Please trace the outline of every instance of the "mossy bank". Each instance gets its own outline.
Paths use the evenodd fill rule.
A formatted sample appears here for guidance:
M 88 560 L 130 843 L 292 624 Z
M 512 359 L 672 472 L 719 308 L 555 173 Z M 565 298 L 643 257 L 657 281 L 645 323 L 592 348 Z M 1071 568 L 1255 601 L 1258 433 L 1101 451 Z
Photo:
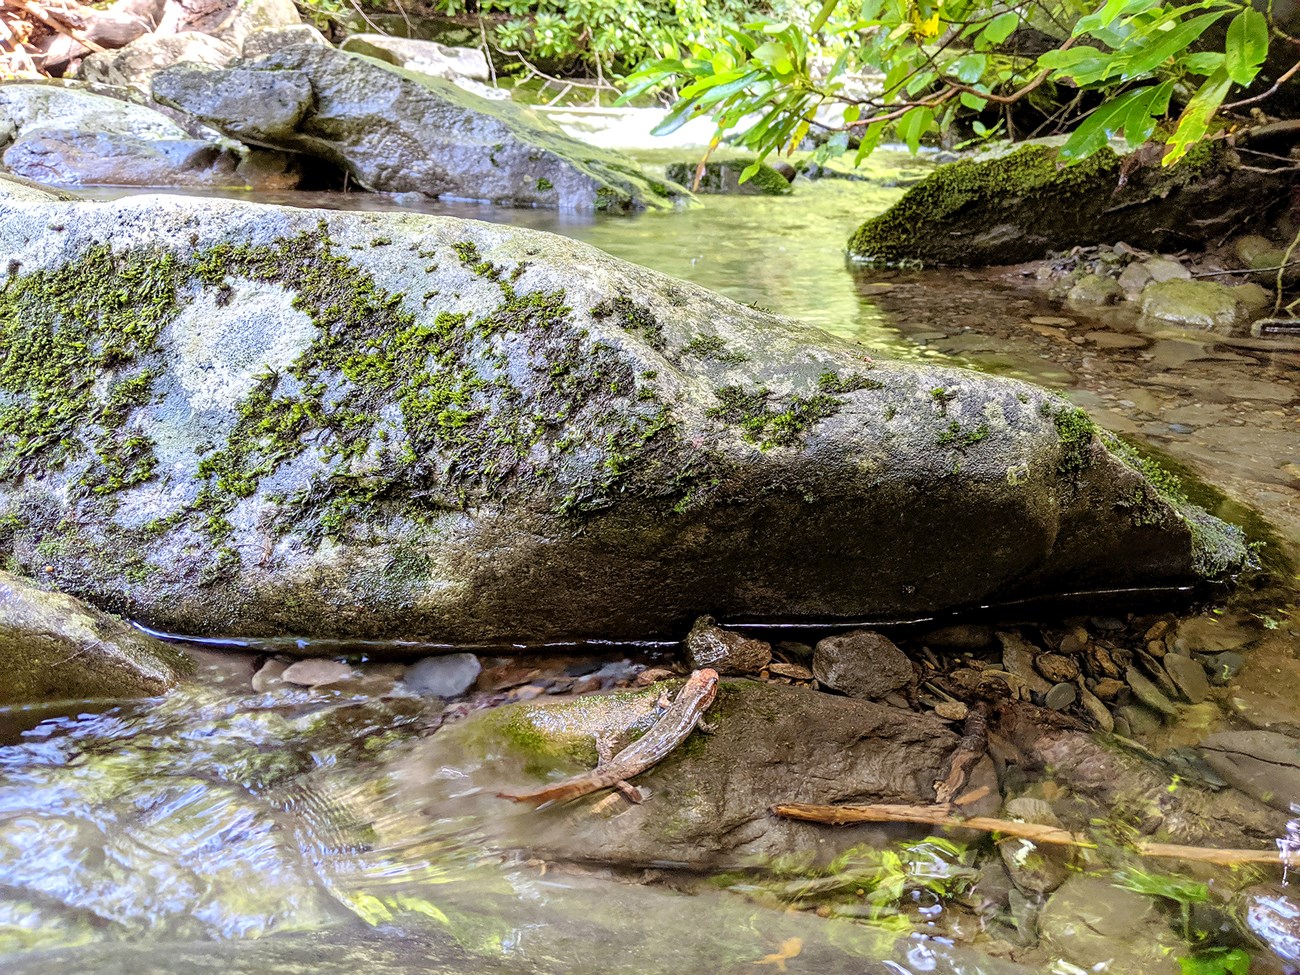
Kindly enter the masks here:
M 854 260 L 880 265 L 975 266 L 1015 263 L 1043 258 L 1050 250 L 1121 241 L 1152 250 L 1204 246 L 1280 207 L 1288 175 L 1242 168 L 1236 153 L 1223 146 L 1201 146 L 1175 167 L 1162 168 L 1158 158 L 1145 158 L 1141 152 L 1122 157 L 1107 148 L 1074 165 L 1064 165 L 1055 146 L 1033 143 L 993 157 L 960 160 L 940 167 L 885 212 L 864 222 L 849 240 L 848 249 Z
M 0 264 L 9 274 L 0 302 L 0 547 L 9 568 L 162 629 L 198 633 L 425 638 L 467 645 L 677 635 L 701 612 L 799 620 L 911 615 L 1062 589 L 1179 584 L 1230 574 L 1245 557 L 1240 536 L 1159 490 L 1053 395 L 1027 384 L 958 370 L 871 360 L 855 346 L 551 235 L 435 216 L 339 213 L 154 196 L 108 204 L 32 200 L 29 194 L 0 203 Z

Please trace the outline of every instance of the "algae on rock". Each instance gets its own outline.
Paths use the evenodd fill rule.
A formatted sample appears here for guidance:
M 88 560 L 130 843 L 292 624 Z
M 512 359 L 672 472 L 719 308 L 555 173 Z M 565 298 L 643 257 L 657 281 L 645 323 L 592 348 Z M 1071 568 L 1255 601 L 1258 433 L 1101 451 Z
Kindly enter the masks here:
M 1234 151 L 1220 144 L 1200 146 L 1178 165 L 1167 169 L 1136 154 L 1123 157 L 1106 148 L 1074 165 L 1062 165 L 1055 147 L 1031 143 L 993 158 L 966 159 L 940 166 L 882 214 L 865 221 L 850 238 L 848 249 L 853 259 L 877 265 L 944 265 L 975 266 L 1015 263 L 1043 258 L 1051 250 L 1119 241 L 1154 250 L 1202 245 L 1277 208 L 1287 176 L 1242 168 Z
M 23 355 L 0 359 L 0 542 L 12 568 L 160 629 L 197 633 L 421 638 L 469 645 L 678 636 L 702 613 L 820 620 L 928 612 L 1083 587 L 1160 586 L 1228 576 L 1246 557 L 1239 533 L 1152 488 L 1146 474 L 1112 454 L 1088 418 L 1041 388 L 961 370 L 863 359 L 858 347 L 551 235 L 444 217 L 326 212 L 155 196 L 110 203 L 36 202 L 25 192 L 0 203 L 0 259 L 10 258 L 8 287 L 0 294 L 0 336 Z

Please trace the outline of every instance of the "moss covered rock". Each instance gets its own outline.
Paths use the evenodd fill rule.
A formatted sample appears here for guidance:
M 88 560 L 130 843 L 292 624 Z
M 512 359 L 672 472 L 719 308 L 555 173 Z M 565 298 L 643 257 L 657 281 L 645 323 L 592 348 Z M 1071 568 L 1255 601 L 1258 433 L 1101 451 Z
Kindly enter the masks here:
M 711 160 L 707 162 L 697 192 L 704 194 L 775 195 L 789 195 L 792 191 L 790 179 L 772 167 L 762 163 L 753 176 L 743 184 L 740 180 L 742 173 L 755 160 L 751 159 Z M 671 163 L 665 170 L 666 178 L 685 187 L 693 184 L 697 166 L 695 162 Z
M 320 158 L 345 168 L 358 183 L 368 189 L 520 205 L 592 210 L 617 210 L 670 206 L 687 193 L 680 187 L 652 179 L 627 157 L 576 141 L 542 118 L 512 103 L 483 99 L 447 81 L 316 44 L 299 44 L 233 68 L 213 70 L 180 65 L 152 77 L 154 98 L 244 141 Z
M 1174 280 L 1150 282 L 1144 289 L 1140 298 L 1143 317 L 1180 325 L 1230 332 L 1247 324 L 1251 317 L 1249 307 L 1239 298 L 1238 289 L 1212 280 Z
M 1032 143 L 996 158 L 963 160 L 940 167 L 884 213 L 863 223 L 849 241 L 850 256 L 869 263 L 979 266 L 1036 260 L 1052 250 L 1120 241 L 1151 250 L 1181 249 L 1224 236 L 1232 229 L 1254 221 L 1283 200 L 1287 176 L 1240 169 L 1236 154 L 1222 145 L 1200 147 L 1174 168 L 1162 168 L 1158 161 L 1118 156 L 1108 148 L 1075 165 L 1062 166 L 1055 147 Z
M 43 591 L 32 583 L 6 572 L 0 572 L 0 706 L 36 702 L 150 696 L 164 692 L 193 667 L 179 650 L 147 636 L 120 619 L 97 610 L 72 597 L 60 593 Z
M 0 202 L 0 267 L 9 271 L 0 311 L 0 549 L 16 570 L 164 630 L 222 634 L 405 637 L 473 644 L 680 636 L 700 614 L 817 620 L 921 614 L 1056 591 L 1191 583 L 1230 574 L 1245 558 L 1241 534 L 1183 502 L 1170 483 L 1114 453 L 1084 413 L 1033 385 L 951 368 L 868 359 L 857 346 L 549 234 L 429 215 L 316 211 L 197 199 L 142 197 L 110 203 Z

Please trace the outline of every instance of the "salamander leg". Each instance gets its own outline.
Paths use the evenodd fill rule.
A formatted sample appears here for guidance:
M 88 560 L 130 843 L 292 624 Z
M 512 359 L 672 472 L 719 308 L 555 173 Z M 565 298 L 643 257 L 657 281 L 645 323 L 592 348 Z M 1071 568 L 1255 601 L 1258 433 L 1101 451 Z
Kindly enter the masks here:
M 708 722 L 700 718 L 696 724 L 696 728 L 703 733 L 709 736 L 717 731 L 717 724 L 712 722 Z
M 641 804 L 645 798 L 641 790 L 626 781 L 621 780 L 616 784 L 616 788 L 630 801 L 636 804 Z
M 612 739 L 599 734 L 595 736 L 595 742 L 598 755 L 598 763 L 597 768 L 605 767 L 611 761 L 615 753 Z

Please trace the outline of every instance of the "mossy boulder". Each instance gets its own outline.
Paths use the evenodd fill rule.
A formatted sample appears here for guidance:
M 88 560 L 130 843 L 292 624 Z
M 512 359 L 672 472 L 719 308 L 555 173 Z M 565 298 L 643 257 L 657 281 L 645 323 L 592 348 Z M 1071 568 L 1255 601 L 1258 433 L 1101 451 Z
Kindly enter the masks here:
M 138 697 L 162 694 L 193 668 L 181 651 L 146 635 L 121 620 L 62 593 L 44 591 L 32 583 L 6 572 L 0 572 L 0 706 L 51 701 Z
M 827 862 L 855 845 L 884 846 L 890 839 L 919 835 L 909 827 L 860 827 L 840 832 L 772 816 L 769 807 L 780 802 L 833 803 L 887 801 L 922 804 L 934 802 L 934 782 L 941 780 L 959 737 L 933 716 L 792 686 L 725 679 L 706 717 L 714 730 L 694 733 L 664 760 L 632 781 L 647 797 L 639 806 L 615 795 L 613 811 L 593 812 L 608 791 L 540 812 L 499 799 L 497 793 L 529 790 L 586 771 L 595 765 L 594 736 L 605 737 L 619 747 L 643 735 L 656 716 L 655 702 L 665 688 L 675 695 L 679 681 L 616 694 L 514 704 L 478 714 L 444 730 L 388 772 L 400 779 L 429 783 L 428 799 L 448 816 L 463 815 L 494 824 L 497 842 L 538 856 L 637 867 L 669 862 L 691 870 L 721 870 L 781 857 L 804 863 Z M 989 787 L 970 814 L 994 814 L 1001 804 L 992 763 L 986 758 L 971 772 L 970 788 Z
M 680 637 L 698 616 L 815 620 L 908 617 L 1064 591 L 1182 585 L 1230 575 L 1246 557 L 1241 533 L 1185 503 L 1159 471 L 1117 454 L 1083 412 L 1034 385 L 957 369 L 868 358 L 860 347 L 550 234 L 429 215 L 317 211 L 165 196 L 107 202 L 32 201 L 27 190 L 0 205 L 0 349 L 0 549 L 15 570 L 163 630 L 210 634 L 420 638 L 467 645 Z
M 1288 177 L 1242 168 L 1234 151 L 1220 144 L 1199 147 L 1175 167 L 1162 168 L 1157 159 L 1118 155 L 1107 148 L 1074 165 L 1063 165 L 1054 146 L 1033 143 L 994 158 L 961 160 L 941 166 L 884 213 L 863 223 L 848 242 L 852 258 L 874 264 L 983 266 L 1037 260 L 1053 250 L 1121 241 L 1149 250 L 1182 249 L 1222 238 L 1235 228 L 1255 222 L 1284 200 Z
M 154 98 L 244 141 L 321 158 L 346 169 L 358 184 L 369 189 L 517 205 L 589 210 L 616 210 L 665 207 L 688 195 L 681 187 L 650 178 L 632 161 L 615 152 L 584 145 L 526 109 L 509 103 L 481 98 L 444 79 L 419 74 L 363 56 L 315 44 L 299 44 L 225 70 L 179 65 L 152 77 Z
M 749 180 L 741 183 L 741 175 L 754 159 L 708 160 L 696 192 L 704 194 L 760 195 L 789 195 L 792 191 L 791 180 L 774 168 L 762 163 Z M 664 173 L 667 179 L 685 186 L 692 186 L 698 163 L 688 161 L 668 164 Z
M 1174 279 L 1166 281 L 1155 281 L 1145 287 L 1140 298 L 1143 318 L 1174 324 L 1225 332 L 1231 332 L 1248 324 L 1251 316 L 1249 308 L 1240 300 L 1236 288 L 1215 281 Z

